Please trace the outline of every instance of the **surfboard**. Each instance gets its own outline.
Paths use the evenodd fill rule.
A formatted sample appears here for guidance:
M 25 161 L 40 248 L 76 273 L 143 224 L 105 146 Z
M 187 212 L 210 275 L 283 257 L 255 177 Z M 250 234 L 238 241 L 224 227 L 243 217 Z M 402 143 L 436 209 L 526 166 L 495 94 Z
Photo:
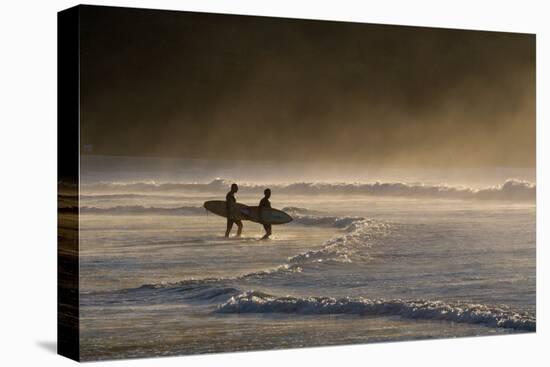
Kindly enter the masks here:
M 214 200 L 210 201 L 207 201 L 203 203 L 204 208 L 213 213 L 220 216 L 227 218 L 227 208 L 226 201 L 220 200 Z M 232 219 L 237 220 L 249 220 L 239 211 L 248 207 L 244 204 L 236 203 L 234 207 L 234 211 L 231 216 Z
M 293 219 L 290 215 L 280 210 L 271 208 L 263 208 L 262 219 L 261 223 L 260 221 L 259 216 L 259 207 L 255 206 L 247 206 L 239 209 L 242 214 L 245 218 L 254 222 L 260 223 L 271 224 L 276 225 L 290 223 Z

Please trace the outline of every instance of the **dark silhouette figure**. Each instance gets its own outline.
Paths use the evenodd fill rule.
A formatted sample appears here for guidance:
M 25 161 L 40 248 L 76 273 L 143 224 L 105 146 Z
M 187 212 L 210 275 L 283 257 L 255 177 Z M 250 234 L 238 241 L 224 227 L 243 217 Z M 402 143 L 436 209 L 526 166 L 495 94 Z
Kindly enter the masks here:
M 271 204 L 269 200 L 269 199 L 271 195 L 271 190 L 268 188 L 264 190 L 264 198 L 262 198 L 259 204 L 259 215 L 260 223 L 262 223 L 265 231 L 265 235 L 260 239 L 264 240 L 269 239 L 269 238 L 272 233 L 271 228 L 271 224 L 263 223 L 263 213 L 266 208 L 271 208 Z
M 227 216 L 227 227 L 225 237 L 229 237 L 229 235 L 233 226 L 233 223 L 236 223 L 238 227 L 237 233 L 237 237 L 241 236 L 243 226 L 241 220 L 235 219 L 235 209 L 236 199 L 234 195 L 238 190 L 238 184 L 232 183 L 230 191 L 226 194 Z

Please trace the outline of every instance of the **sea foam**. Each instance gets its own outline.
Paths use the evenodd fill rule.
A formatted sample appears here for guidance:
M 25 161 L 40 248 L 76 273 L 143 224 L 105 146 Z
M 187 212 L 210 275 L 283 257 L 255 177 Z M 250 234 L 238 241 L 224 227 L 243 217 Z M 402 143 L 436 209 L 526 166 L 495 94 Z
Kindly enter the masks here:
M 360 217 L 337 217 L 315 216 L 296 216 L 295 222 L 303 225 L 330 226 L 338 228 L 344 228 L 343 233 L 325 242 L 321 248 L 306 251 L 289 258 L 288 261 L 292 264 L 298 264 L 330 262 L 339 262 L 348 263 L 353 262 L 353 258 L 361 251 L 363 259 L 366 253 L 365 250 L 371 246 L 374 239 L 386 236 L 390 233 L 391 229 L 390 224 Z
M 441 301 L 419 300 L 405 300 L 397 299 L 391 300 L 359 298 L 347 298 L 315 297 L 301 298 L 288 296 L 284 297 L 278 297 L 255 291 L 248 291 L 232 297 L 226 302 L 218 306 L 216 313 L 280 313 L 309 315 L 344 314 L 390 316 L 399 316 L 404 318 L 449 321 L 460 323 L 481 324 L 492 327 L 510 328 L 528 331 L 536 331 L 536 321 L 535 317 L 525 312 L 516 312 L 506 307 L 464 303 L 446 303 Z

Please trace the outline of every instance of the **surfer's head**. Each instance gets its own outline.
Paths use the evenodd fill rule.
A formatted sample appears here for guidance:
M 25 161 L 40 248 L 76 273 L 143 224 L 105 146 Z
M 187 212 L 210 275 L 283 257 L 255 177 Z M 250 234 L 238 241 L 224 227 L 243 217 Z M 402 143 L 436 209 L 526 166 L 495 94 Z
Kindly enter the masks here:
M 231 191 L 235 193 L 238 191 L 238 185 L 234 183 L 231 186 Z
M 268 188 L 264 190 L 264 193 L 265 197 L 269 199 L 271 195 L 271 190 Z

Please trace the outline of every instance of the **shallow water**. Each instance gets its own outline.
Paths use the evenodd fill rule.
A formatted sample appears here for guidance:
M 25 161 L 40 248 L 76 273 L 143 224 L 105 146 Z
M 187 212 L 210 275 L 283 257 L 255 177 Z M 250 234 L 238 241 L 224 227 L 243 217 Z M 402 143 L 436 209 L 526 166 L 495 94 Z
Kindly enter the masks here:
M 242 239 L 224 239 L 225 219 L 204 213 L 200 207 L 203 201 L 219 198 L 219 194 L 178 191 L 167 193 L 135 192 L 114 197 L 90 190 L 82 196 L 82 206 L 108 209 L 103 212 L 81 212 L 81 353 L 84 360 L 326 345 L 526 332 L 535 329 L 535 207 L 532 202 L 482 202 L 462 200 L 423 199 L 343 195 L 273 195 L 272 206 L 290 211 L 295 219 L 290 225 L 275 226 L 272 241 L 258 241 L 263 232 L 260 225 L 246 221 Z M 256 195 L 238 195 L 239 202 L 253 205 L 259 200 Z M 181 208 L 177 211 L 152 212 L 150 208 Z

